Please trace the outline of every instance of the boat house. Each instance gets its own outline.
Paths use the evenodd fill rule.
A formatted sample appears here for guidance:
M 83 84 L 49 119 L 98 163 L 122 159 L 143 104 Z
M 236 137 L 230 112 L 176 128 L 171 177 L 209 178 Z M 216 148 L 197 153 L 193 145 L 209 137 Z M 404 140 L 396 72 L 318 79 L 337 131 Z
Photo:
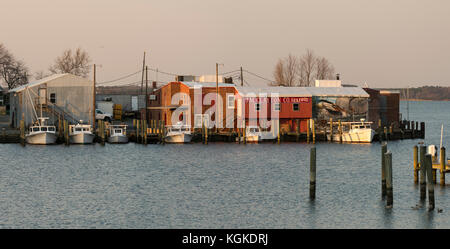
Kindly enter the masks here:
M 9 91 L 10 97 L 10 116 L 13 126 L 18 127 L 21 119 L 25 121 L 25 127 L 36 121 L 36 116 L 40 116 L 42 110 L 42 116 L 49 117 L 48 124 L 56 124 L 58 119 L 65 119 L 72 123 L 76 123 L 81 120 L 92 124 L 93 120 L 93 82 L 84 78 L 70 74 L 57 74 L 20 86 Z

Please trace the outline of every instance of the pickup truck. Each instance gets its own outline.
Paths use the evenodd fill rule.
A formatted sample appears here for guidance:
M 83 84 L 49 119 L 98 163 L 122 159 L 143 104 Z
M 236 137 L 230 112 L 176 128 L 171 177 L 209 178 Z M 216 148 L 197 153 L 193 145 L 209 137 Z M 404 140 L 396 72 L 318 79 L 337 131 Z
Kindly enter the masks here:
M 102 111 L 98 109 L 96 109 L 96 119 L 99 120 L 103 120 L 109 122 L 111 122 L 113 118 L 112 114 L 106 113 L 105 113 Z

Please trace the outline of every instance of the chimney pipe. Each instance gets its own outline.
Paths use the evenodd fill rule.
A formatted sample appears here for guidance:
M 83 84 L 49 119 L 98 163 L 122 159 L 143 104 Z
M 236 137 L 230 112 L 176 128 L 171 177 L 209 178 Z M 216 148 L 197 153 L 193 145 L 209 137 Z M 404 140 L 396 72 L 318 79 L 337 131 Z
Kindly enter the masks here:
M 336 80 L 340 80 L 340 74 L 338 72 L 336 75 Z

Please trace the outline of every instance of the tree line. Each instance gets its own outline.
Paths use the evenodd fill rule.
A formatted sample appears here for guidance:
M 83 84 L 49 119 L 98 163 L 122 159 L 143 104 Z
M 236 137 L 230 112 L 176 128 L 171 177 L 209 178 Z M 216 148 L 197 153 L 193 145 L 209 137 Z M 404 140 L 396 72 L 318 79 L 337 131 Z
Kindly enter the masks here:
M 9 90 L 24 84 L 28 83 L 30 78 L 33 77 L 37 80 L 48 76 L 52 74 L 56 74 L 69 73 L 83 77 L 87 77 L 89 75 L 91 66 L 90 64 L 91 60 L 87 52 L 80 48 L 74 49 L 75 50 L 68 49 L 55 59 L 54 63 L 48 68 L 48 72 L 43 71 L 39 71 L 32 74 L 23 61 L 19 60 L 0 42 L 0 78 L 7 86 Z
M 335 69 L 328 59 L 324 57 L 316 55 L 313 50 L 307 49 L 304 55 L 296 56 L 290 54 L 286 57 L 278 60 L 275 67 L 274 74 L 275 82 L 271 85 L 278 86 L 285 86 L 290 87 L 297 86 L 301 86 L 305 87 L 310 86 L 314 86 L 315 80 L 329 80 L 334 78 Z

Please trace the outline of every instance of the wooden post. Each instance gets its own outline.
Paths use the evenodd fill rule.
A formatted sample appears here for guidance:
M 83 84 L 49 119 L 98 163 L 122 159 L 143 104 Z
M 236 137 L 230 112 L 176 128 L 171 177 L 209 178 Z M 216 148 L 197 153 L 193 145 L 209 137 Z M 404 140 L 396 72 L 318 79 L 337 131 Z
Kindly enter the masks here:
M 307 122 L 307 143 L 311 142 L 310 141 L 310 122 L 311 124 L 310 119 L 308 119 Z
M 382 198 L 384 198 L 386 195 L 386 164 L 385 155 L 387 152 L 387 145 L 386 143 L 382 143 L 381 148 L 381 184 L 382 188 L 381 190 L 382 194 Z
M 392 140 L 393 136 L 393 125 L 392 123 L 389 127 L 389 140 Z
M 19 125 L 20 127 L 20 142 L 22 146 L 25 146 L 25 125 L 23 117 L 20 121 Z M 23 114 L 22 117 L 24 116 Z
M 388 127 L 384 126 L 384 138 L 387 142 L 388 141 L 387 132 L 387 128 Z
M 420 200 L 422 200 L 422 201 L 426 199 L 426 178 L 425 163 L 426 147 L 423 145 L 421 145 L 419 150 L 420 156 L 420 164 L 419 168 L 420 172 L 419 180 L 420 184 Z
M 378 122 L 378 129 L 377 127 L 378 134 L 378 138 L 380 143 L 381 143 L 383 139 L 382 138 L 382 132 L 381 119 L 379 119 Z
M 333 141 L 333 120 L 334 119 L 330 118 L 330 139 L 328 140 Z
M 206 124 L 206 119 L 205 122 L 205 144 L 209 143 L 208 142 L 208 128 Z
M 414 121 L 410 121 L 412 122 L 412 128 L 411 126 L 412 134 L 412 138 L 415 138 L 415 122 Z
M 413 148 L 413 158 L 414 178 L 414 183 L 417 184 L 418 184 L 418 168 L 419 170 L 418 161 L 418 147 L 416 144 Z
M 316 148 L 314 145 L 310 150 L 310 199 L 314 200 L 315 199 L 316 185 Z
M 244 121 L 243 135 L 243 143 L 246 144 L 246 125 Z
M 388 151 L 388 152 L 385 153 L 385 157 L 386 175 L 386 194 L 387 200 L 386 207 L 390 208 L 391 207 L 393 206 L 393 185 L 392 166 L 392 153 Z
M 148 130 L 147 124 L 147 120 L 144 120 L 144 144 L 147 145 L 147 128 Z
M 442 147 L 440 150 L 440 184 L 441 186 L 445 186 L 445 179 L 446 161 L 446 151 L 445 147 Z
M 296 121 L 296 142 L 299 142 L 300 130 L 300 121 L 298 118 Z
M 425 137 L 425 122 L 421 122 L 421 133 L 422 137 L 420 138 L 424 139 Z
M 426 167 L 427 183 L 428 192 L 429 202 L 429 210 L 433 210 L 435 206 L 434 190 L 434 186 L 432 176 L 432 159 L 430 154 L 427 154 L 426 156 L 425 163 Z
M 68 121 L 66 120 L 64 120 L 64 136 L 65 144 L 68 145 L 69 145 L 69 128 Z
M 311 119 L 312 125 L 312 130 L 313 144 L 315 144 L 316 137 L 315 134 L 315 120 L 313 119 Z
M 281 130 L 280 121 L 278 118 L 278 132 L 277 139 L 277 143 L 280 144 L 281 136 Z
M 238 136 L 238 144 L 242 143 L 241 142 L 241 128 L 237 128 Z
M 342 135 L 342 127 L 341 120 L 339 120 L 338 123 L 339 140 L 340 144 L 341 143 L 343 142 Z

